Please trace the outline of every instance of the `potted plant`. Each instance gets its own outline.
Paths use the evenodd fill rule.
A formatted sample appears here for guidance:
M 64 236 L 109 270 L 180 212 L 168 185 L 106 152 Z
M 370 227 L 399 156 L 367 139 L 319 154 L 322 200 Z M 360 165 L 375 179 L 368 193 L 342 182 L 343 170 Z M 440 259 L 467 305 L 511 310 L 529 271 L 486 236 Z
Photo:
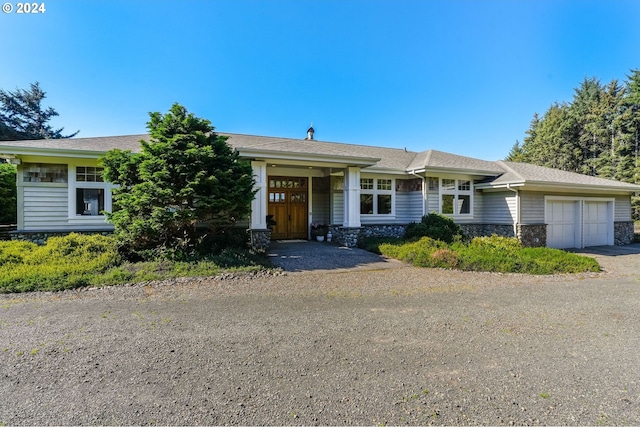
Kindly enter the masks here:
M 326 226 L 322 224 L 316 223 L 312 223 L 311 226 L 311 235 L 312 239 L 314 238 L 318 241 L 324 241 L 326 232 Z

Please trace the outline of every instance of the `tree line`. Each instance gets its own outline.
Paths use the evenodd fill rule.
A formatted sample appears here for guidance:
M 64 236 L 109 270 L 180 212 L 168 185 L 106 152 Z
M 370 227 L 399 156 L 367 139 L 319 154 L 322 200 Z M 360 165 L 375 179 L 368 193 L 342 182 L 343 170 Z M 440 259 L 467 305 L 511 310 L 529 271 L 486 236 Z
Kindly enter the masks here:
M 535 113 L 521 145 L 517 140 L 505 160 L 530 163 L 583 174 L 633 183 L 640 183 L 639 151 L 640 133 L 640 70 L 631 70 L 624 83 L 615 79 L 608 83 L 604 84 L 594 77 L 584 79 L 579 87 L 575 88 L 573 99 L 569 102 L 555 103 L 541 116 Z

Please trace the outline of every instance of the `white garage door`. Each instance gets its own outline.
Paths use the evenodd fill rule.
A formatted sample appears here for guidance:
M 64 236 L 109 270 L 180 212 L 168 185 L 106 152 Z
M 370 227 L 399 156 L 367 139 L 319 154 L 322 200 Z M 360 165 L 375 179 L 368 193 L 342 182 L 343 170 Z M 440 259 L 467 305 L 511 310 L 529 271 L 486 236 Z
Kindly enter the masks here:
M 607 202 L 589 202 L 585 201 L 583 211 L 583 238 L 584 246 L 590 246 L 607 245 L 612 244 L 610 237 L 610 222 L 609 211 Z
M 547 236 L 547 246 L 554 248 L 573 248 L 579 246 L 579 234 L 576 225 L 578 222 L 578 202 L 572 201 L 549 200 L 546 204 Z

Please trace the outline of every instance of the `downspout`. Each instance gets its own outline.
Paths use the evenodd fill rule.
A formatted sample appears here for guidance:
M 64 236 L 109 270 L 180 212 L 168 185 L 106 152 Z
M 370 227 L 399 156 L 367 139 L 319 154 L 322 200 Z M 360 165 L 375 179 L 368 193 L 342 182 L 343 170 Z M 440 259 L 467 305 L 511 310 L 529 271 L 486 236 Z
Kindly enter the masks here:
M 520 211 L 520 199 L 519 192 L 517 189 L 511 188 L 510 183 L 507 183 L 507 184 L 506 188 L 509 190 L 514 192 L 516 196 L 516 217 L 513 225 L 514 235 L 517 239 L 518 235 L 517 230 L 517 226 L 520 222 L 521 218 Z
M 423 211 L 422 214 L 423 218 L 427 213 L 426 211 L 427 209 L 427 187 L 426 176 L 421 176 L 416 174 L 414 169 L 410 173 L 410 174 L 419 178 L 422 179 L 422 194 L 423 200 L 422 207 Z

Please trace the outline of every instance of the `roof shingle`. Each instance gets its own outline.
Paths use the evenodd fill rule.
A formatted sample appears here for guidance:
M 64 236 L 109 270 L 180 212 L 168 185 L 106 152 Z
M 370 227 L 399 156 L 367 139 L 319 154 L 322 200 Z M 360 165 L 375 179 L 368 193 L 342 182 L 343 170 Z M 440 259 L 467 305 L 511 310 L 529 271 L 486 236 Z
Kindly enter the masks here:
M 499 187 L 508 184 L 526 184 L 606 187 L 629 191 L 640 191 L 640 186 L 632 184 L 569 172 L 530 164 L 499 161 L 494 162 L 433 150 L 427 150 L 419 153 L 402 149 L 298 139 L 260 136 L 219 132 L 219 134 L 230 137 L 227 142 L 242 153 L 243 149 L 272 152 L 339 157 L 356 157 L 370 160 L 375 170 L 387 170 L 397 172 L 407 172 L 432 169 L 463 173 L 482 174 L 489 178 L 481 185 L 485 187 Z M 89 152 L 95 155 L 100 155 L 112 149 L 121 149 L 136 152 L 141 151 L 140 140 L 148 140 L 149 134 L 100 137 L 19 141 L 0 141 L 0 154 L 15 154 L 10 151 L 28 150 Z

